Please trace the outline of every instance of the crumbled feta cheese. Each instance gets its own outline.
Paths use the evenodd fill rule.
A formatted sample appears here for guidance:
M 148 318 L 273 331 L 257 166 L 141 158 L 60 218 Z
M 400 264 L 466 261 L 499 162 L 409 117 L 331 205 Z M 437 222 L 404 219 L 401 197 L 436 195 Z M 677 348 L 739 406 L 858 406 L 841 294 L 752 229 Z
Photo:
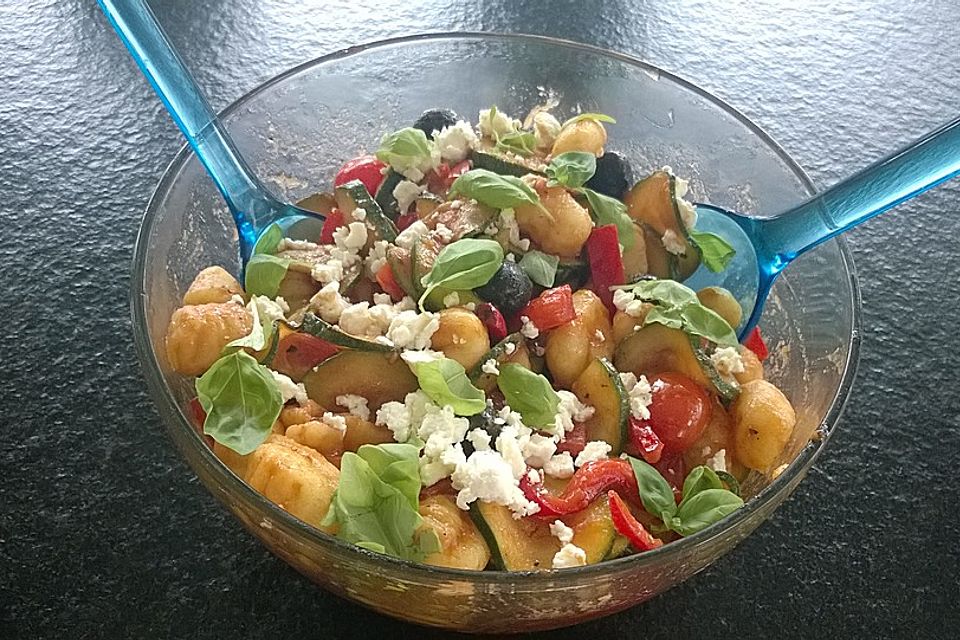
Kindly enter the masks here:
M 285 319 L 286 315 L 289 311 L 289 307 L 282 297 L 278 297 L 275 302 L 266 296 L 260 296 L 254 295 L 251 300 L 251 304 L 256 305 L 261 322 L 273 323 Z
M 337 323 L 340 319 L 342 312 L 351 305 L 339 292 L 339 287 L 340 283 L 337 281 L 331 281 L 320 289 L 309 301 L 309 307 L 326 322 L 333 323 Z
M 522 417 L 520 413 L 512 410 L 508 405 L 506 405 L 498 411 L 497 416 L 496 423 L 506 425 L 514 428 L 519 431 L 522 428 L 526 429 L 522 422 Z
M 505 345 L 505 352 L 507 355 L 511 355 L 516 351 L 517 347 L 516 343 L 510 342 Z
M 505 259 L 505 260 L 509 262 L 516 263 L 516 257 L 514 253 L 510 252 L 506 254 Z
M 650 415 L 648 408 L 652 401 L 652 396 L 651 387 L 646 377 L 642 375 L 638 378 L 633 372 L 621 372 L 619 376 L 627 393 L 630 405 L 631 415 L 635 418 L 641 420 L 649 419 Z
M 471 150 L 476 147 L 478 139 L 472 127 L 464 121 L 458 121 L 454 125 L 445 127 L 438 132 L 434 132 L 434 140 L 439 151 L 442 159 L 450 163 L 458 163 L 465 159 Z
M 374 293 L 372 297 L 374 305 L 393 305 L 392 299 L 389 294 L 383 293 Z
M 526 252 L 529 249 L 530 243 L 528 239 L 521 239 L 519 226 L 516 220 L 514 209 L 509 208 L 501 210 L 499 218 L 499 226 L 500 230 L 506 232 L 508 245 L 519 249 Z
M 361 222 L 366 220 L 367 214 L 366 210 L 360 207 L 356 207 L 350 216 L 357 221 L 361 221 Z
M 561 520 L 556 520 L 549 526 L 550 533 L 555 537 L 563 544 L 570 543 L 573 539 L 574 533 L 573 529 L 568 526 Z
M 539 335 L 539 331 L 530 319 L 529 317 L 524 315 L 520 317 L 522 325 L 520 332 L 523 336 L 529 339 L 536 339 Z
M 363 301 L 350 305 L 342 310 L 339 322 L 340 329 L 345 332 L 355 336 L 372 338 L 383 333 L 375 317 L 370 314 L 370 305 L 367 301 Z
M 453 487 L 458 490 L 456 501 L 460 509 L 467 510 L 472 502 L 480 500 L 506 506 L 511 509 L 517 518 L 533 514 L 539 511 L 539 506 L 535 503 L 528 501 L 519 487 L 511 465 L 497 452 L 491 450 L 476 451 L 461 465 L 457 466 L 451 477 Z
M 246 302 L 242 296 L 238 294 L 233 294 L 231 297 L 230 302 L 243 306 L 245 306 Z
M 368 421 L 370 417 L 370 410 L 368 406 L 368 400 L 361 396 L 353 394 L 338 395 L 335 399 L 337 405 L 344 407 L 348 410 L 350 414 L 358 417 L 363 420 Z
M 505 426 L 496 440 L 496 449 L 512 470 L 515 478 L 518 479 L 526 472 L 527 466 L 525 462 L 520 440 L 521 436 L 519 429 L 513 426 Z
M 459 447 L 469 428 L 469 421 L 465 418 L 455 416 L 452 407 L 448 406 L 441 408 L 431 403 L 426 406 L 426 412 L 417 429 L 417 434 L 424 443 L 420 463 L 422 482 L 428 486 L 451 474 L 456 468 L 455 459 L 444 459 L 445 452 L 450 448 Z M 428 473 L 424 473 L 425 468 Z
M 364 247 L 368 238 L 367 226 L 362 222 L 352 222 L 347 225 L 340 227 L 333 232 L 333 237 L 335 245 L 339 248 L 345 251 L 356 252 Z
M 335 281 L 338 282 L 343 279 L 344 273 L 343 264 L 340 260 L 332 259 L 326 262 L 313 265 L 311 272 L 312 279 L 322 284 L 328 284 Z
M 662 244 L 667 251 L 675 255 L 683 255 L 686 250 L 686 245 L 682 238 L 675 232 L 671 229 L 667 229 L 662 236 Z
M 391 245 L 387 241 L 381 240 L 376 240 L 371 247 L 364 261 L 364 266 L 367 274 L 371 279 L 375 279 L 376 275 L 387 263 L 387 251 Z
M 512 132 L 519 128 L 519 125 L 511 118 L 500 110 L 488 109 L 479 111 L 479 129 L 482 135 L 488 138 L 495 139 L 498 137 Z
M 401 359 L 402 359 L 409 364 L 418 364 L 431 362 L 445 357 L 443 353 L 427 349 L 425 350 L 406 350 L 401 353 Z
M 726 454 L 725 449 L 721 449 L 705 461 L 705 466 L 715 471 L 727 472 L 726 459 Z
M 434 233 L 441 242 L 445 243 L 449 243 L 453 240 L 454 232 L 450 229 L 443 223 L 438 223 L 434 229 Z
M 574 473 L 574 462 L 570 452 L 562 452 L 551 457 L 543 467 L 543 470 L 545 474 L 555 478 L 562 479 L 570 478 Z
M 275 371 L 269 370 L 280 392 L 282 400 L 285 403 L 294 398 L 299 404 L 303 404 L 307 402 L 308 398 L 304 385 L 301 383 L 295 383 L 290 377 Z
M 726 376 L 730 376 L 736 373 L 742 373 L 745 369 L 741 355 L 737 347 L 719 347 L 711 354 L 710 359 L 712 363 L 720 374 Z
M 645 309 L 645 303 L 635 297 L 632 291 L 620 289 L 613 291 L 613 303 L 616 308 L 626 314 L 636 318 L 643 317 Z
M 403 403 L 393 401 L 385 403 L 377 411 L 375 424 L 387 427 L 393 434 L 395 442 L 407 443 L 416 432 L 413 426 L 421 421 L 431 403 L 428 396 L 419 390 L 406 395 Z
M 430 312 L 418 313 L 412 310 L 399 312 L 393 317 L 386 332 L 386 337 L 398 347 L 405 349 L 422 350 L 429 347 L 432 335 L 439 329 L 439 315 Z
M 392 193 L 397 202 L 399 212 L 402 214 L 406 213 L 411 205 L 424 190 L 427 187 L 418 185 L 414 182 L 403 180 L 397 184 Z
M 475 451 L 482 451 L 490 449 L 491 437 L 489 433 L 483 429 L 478 428 L 470 431 L 467 435 L 467 439 L 472 445 Z
M 586 554 L 584 550 L 568 542 L 553 556 L 552 566 L 556 569 L 582 566 L 586 564 Z
M 560 399 L 554 424 L 550 428 L 544 430 L 562 439 L 564 434 L 574 428 L 574 422 L 583 422 L 592 417 L 595 411 L 594 407 L 583 404 L 576 395 L 571 392 L 564 390 L 556 390 Z
M 683 179 L 675 176 L 675 191 L 680 218 L 684 226 L 687 230 L 693 229 L 697 223 L 698 215 L 695 206 L 685 199 L 689 185 L 688 180 Z
M 320 246 L 313 242 L 305 240 L 296 240 L 284 237 L 280 241 L 277 246 L 277 252 L 280 252 L 288 250 L 311 251 L 319 250 Z
M 445 308 L 457 307 L 460 303 L 460 298 L 458 292 L 455 291 L 443 297 L 442 302 Z
M 541 483 L 543 479 L 540 473 L 537 469 L 530 469 L 525 473 L 527 481 L 535 485 Z
M 606 459 L 612 448 L 610 444 L 604 441 L 591 441 L 586 444 L 584 448 L 577 457 L 575 461 L 575 466 L 580 467 L 590 462 Z
M 554 438 L 544 436 L 540 434 L 534 433 L 527 438 L 521 445 L 521 448 L 525 462 L 529 467 L 539 468 L 543 467 L 550 461 L 556 450 L 556 443 Z
M 533 126 L 538 148 L 544 149 L 552 146 L 561 129 L 561 123 L 552 114 L 547 111 L 538 111 L 533 118 Z
M 428 227 L 421 221 L 417 220 L 397 235 L 395 243 L 397 246 L 409 250 L 411 250 L 415 241 L 419 238 L 429 233 Z
M 496 376 L 500 374 L 497 359 L 491 358 L 484 362 L 481 368 L 481 371 L 487 374 Z

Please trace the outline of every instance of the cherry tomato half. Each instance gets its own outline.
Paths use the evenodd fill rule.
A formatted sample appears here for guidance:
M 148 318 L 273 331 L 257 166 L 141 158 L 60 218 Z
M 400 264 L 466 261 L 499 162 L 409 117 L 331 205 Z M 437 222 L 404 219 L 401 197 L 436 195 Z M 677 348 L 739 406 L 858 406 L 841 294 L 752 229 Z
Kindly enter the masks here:
M 384 177 L 382 170 L 387 166 L 374 156 L 368 155 L 353 159 L 345 163 L 336 174 L 334 181 L 334 186 L 340 186 L 354 180 L 359 180 L 371 195 L 375 195 Z
M 650 413 L 649 424 L 663 444 L 665 452 L 681 453 L 699 439 L 711 419 L 712 407 L 708 393 L 695 381 L 684 375 L 673 372 L 658 374 L 651 384 L 652 402 L 648 408 Z

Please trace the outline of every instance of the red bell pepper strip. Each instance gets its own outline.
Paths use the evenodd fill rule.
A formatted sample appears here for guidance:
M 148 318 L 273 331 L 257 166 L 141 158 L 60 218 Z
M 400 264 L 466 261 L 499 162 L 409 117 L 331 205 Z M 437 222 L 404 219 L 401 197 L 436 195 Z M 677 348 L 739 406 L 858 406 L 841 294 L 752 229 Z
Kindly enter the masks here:
M 299 380 L 316 365 L 338 352 L 338 346 L 306 333 L 296 332 L 286 335 L 281 339 L 271 366 L 275 370 L 289 376 L 295 380 Z
M 507 329 L 506 322 L 501 312 L 492 303 L 484 302 L 476 306 L 475 313 L 484 325 L 487 330 L 491 343 L 495 344 L 507 337 Z
M 584 509 L 596 498 L 608 489 L 619 489 L 631 495 L 638 495 L 639 491 L 635 475 L 629 462 L 619 458 L 590 461 L 578 470 L 560 495 L 551 495 L 543 486 L 542 482 L 532 482 L 526 473 L 520 480 L 520 487 L 527 499 L 537 504 L 540 509 L 536 516 L 542 518 L 550 518 L 572 514 Z
M 659 462 L 663 453 L 664 447 L 663 443 L 652 428 L 647 422 L 631 417 L 629 421 L 628 433 L 631 448 L 635 453 L 639 455 L 648 463 L 652 465 Z
M 334 180 L 334 186 L 340 186 L 354 180 L 359 180 L 371 195 L 375 195 L 384 178 L 383 171 L 387 165 L 372 155 L 368 155 L 352 159 L 344 164 L 337 173 Z
M 759 327 L 755 327 L 743 341 L 743 346 L 755 353 L 760 360 L 763 361 L 769 356 L 769 350 L 763 338 Z
M 333 209 L 327 216 L 324 222 L 321 230 L 320 239 L 320 244 L 334 244 L 333 234 L 335 230 L 344 225 L 345 221 L 343 214 L 337 209 Z
M 381 286 L 385 293 L 389 294 L 394 301 L 399 301 L 405 296 L 405 292 L 401 286 L 397 283 L 392 267 L 388 264 L 384 264 L 384 266 L 380 268 L 376 274 L 377 283 Z
M 402 214 L 396 219 L 396 224 L 398 231 L 403 231 L 419 219 L 419 217 L 416 211 L 412 209 L 412 211 Z
M 572 290 L 569 283 L 560 287 L 546 290 L 539 296 L 528 303 L 519 313 L 520 317 L 526 316 L 540 331 L 550 330 L 572 321 L 577 318 L 572 299 Z
M 626 279 L 619 242 L 617 229 L 615 225 L 610 224 L 594 228 L 587 240 L 586 245 L 590 268 L 592 284 L 592 289 L 600 298 L 611 313 L 616 312 L 613 303 L 613 293 L 610 289 L 611 286 L 624 284 Z
M 624 501 L 616 491 L 612 490 L 607 493 L 612 523 L 617 532 L 627 538 L 631 545 L 639 551 L 647 551 L 663 546 L 663 541 L 655 537 L 635 518 Z
M 587 440 L 586 431 L 586 427 L 584 423 L 574 422 L 574 428 L 566 433 L 563 441 L 557 444 L 557 453 L 567 452 L 576 457 L 585 447 Z
M 442 163 L 434 170 L 427 174 L 426 179 L 428 190 L 432 193 L 440 195 L 446 194 L 449 190 L 453 182 L 461 175 L 466 172 L 471 168 L 471 164 L 470 160 L 464 160 L 452 166 L 446 163 Z

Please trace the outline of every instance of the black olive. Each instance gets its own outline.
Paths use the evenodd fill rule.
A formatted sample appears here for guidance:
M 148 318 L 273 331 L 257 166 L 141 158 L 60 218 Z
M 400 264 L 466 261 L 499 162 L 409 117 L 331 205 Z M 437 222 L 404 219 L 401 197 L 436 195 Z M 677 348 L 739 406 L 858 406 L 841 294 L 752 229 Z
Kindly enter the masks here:
M 596 160 L 596 170 L 594 174 L 585 186 L 599 193 L 618 199 L 622 199 L 632 181 L 632 171 L 628 162 L 619 153 L 608 151 Z
M 446 127 L 455 125 L 458 120 L 457 114 L 453 111 L 449 109 L 429 109 L 422 113 L 413 125 L 414 128 L 422 130 L 428 137 L 433 138 L 433 131 L 439 131 Z
M 504 316 L 511 316 L 525 306 L 533 294 L 533 284 L 529 277 L 517 263 L 505 260 L 500 268 L 494 275 L 487 284 L 475 289 L 475 293 L 484 300 L 491 303 L 499 309 Z
M 491 447 L 493 446 L 502 429 L 502 420 L 499 419 L 495 410 L 488 404 L 483 411 L 468 418 L 469 424 L 468 434 L 475 429 L 480 429 L 486 432 L 491 438 Z M 470 440 L 465 438 L 461 443 L 465 454 L 468 458 L 475 451 L 474 447 Z

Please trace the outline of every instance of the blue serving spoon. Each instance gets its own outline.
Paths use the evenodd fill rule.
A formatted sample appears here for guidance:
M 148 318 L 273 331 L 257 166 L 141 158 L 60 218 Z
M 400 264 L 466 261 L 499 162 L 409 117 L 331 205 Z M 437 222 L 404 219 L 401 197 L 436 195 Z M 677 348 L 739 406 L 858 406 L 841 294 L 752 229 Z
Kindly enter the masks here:
M 286 229 L 305 218 L 317 218 L 323 221 L 324 216 L 276 199 L 259 180 L 241 156 L 225 129 L 144 0 L 98 0 L 101 7 L 142 72 L 149 81 L 226 201 L 238 230 L 241 266 L 244 270 L 263 231 L 275 223 Z
M 731 243 L 737 253 L 723 273 L 712 273 L 702 267 L 685 283 L 695 289 L 712 285 L 722 286 L 731 291 L 743 307 L 746 319 L 739 332 L 741 340 L 756 326 L 771 288 L 778 275 L 797 257 L 824 242 L 960 173 L 960 117 L 798 205 L 771 217 L 751 217 L 710 205 L 697 203 L 697 230 L 715 232 Z

